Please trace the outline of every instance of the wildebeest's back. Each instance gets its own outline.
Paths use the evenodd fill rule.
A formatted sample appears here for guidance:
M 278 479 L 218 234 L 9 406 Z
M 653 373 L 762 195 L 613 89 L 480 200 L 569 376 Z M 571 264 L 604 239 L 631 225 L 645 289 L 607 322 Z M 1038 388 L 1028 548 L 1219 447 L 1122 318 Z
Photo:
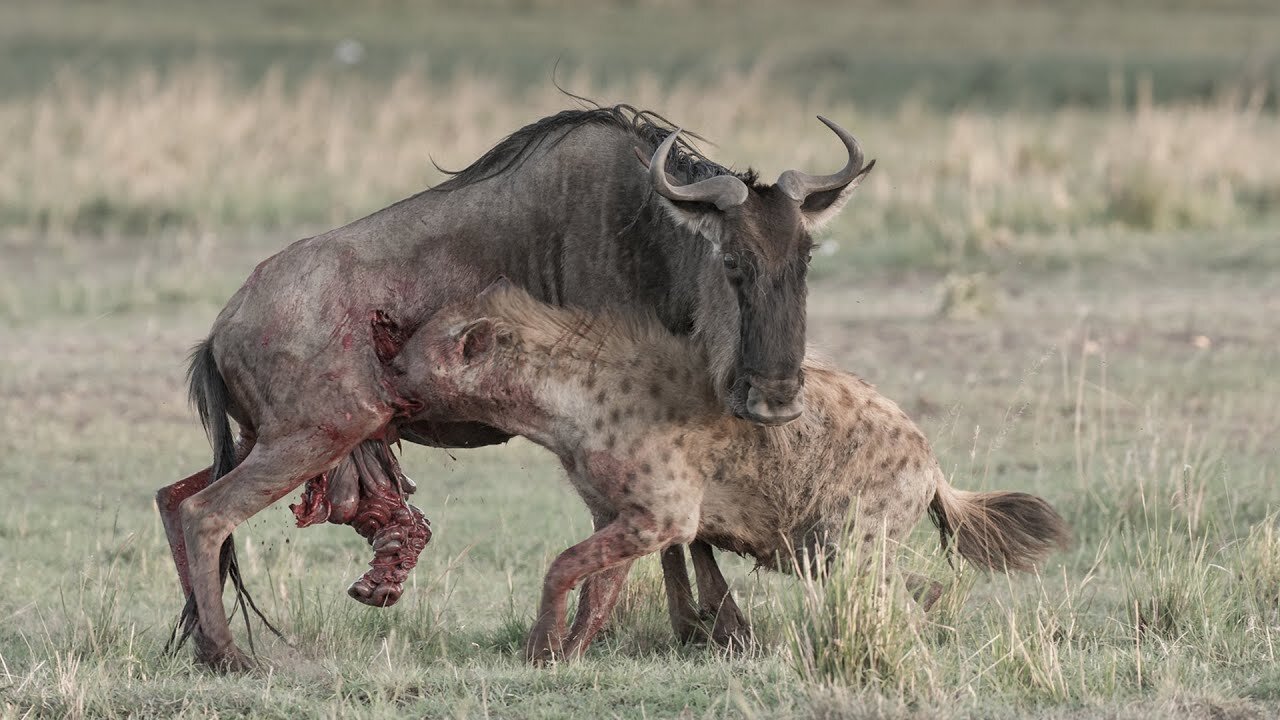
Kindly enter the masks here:
M 390 400 L 378 380 L 382 371 L 375 342 L 379 322 L 394 329 L 407 320 L 404 298 L 427 295 L 404 263 L 372 258 L 353 237 L 352 227 L 298 241 L 259 264 L 220 314 L 211 333 L 216 362 L 234 397 L 236 419 L 253 427 L 263 424 L 262 412 L 285 412 L 302 416 L 317 400 L 316 395 L 349 399 L 353 413 Z
M 655 276 L 660 268 L 634 266 L 656 248 L 629 246 L 655 232 L 654 218 L 637 227 L 637 207 L 647 176 L 631 154 L 631 135 L 587 125 L 574 133 L 573 143 L 552 143 L 558 156 L 528 163 L 521 172 L 470 185 L 426 192 L 320 236 L 298 241 L 260 264 L 226 306 L 212 330 L 214 354 L 239 407 L 232 412 L 256 426 L 260 407 L 285 412 L 289 406 L 302 407 L 318 389 L 307 377 L 321 371 L 324 388 L 335 387 L 340 395 L 376 396 L 381 401 L 392 402 L 382 386 L 378 354 L 371 348 L 371 324 L 380 311 L 406 338 L 444 305 L 474 297 L 498 276 L 506 276 L 544 302 L 596 308 L 619 303 L 654 309 L 672 327 L 687 325 L 692 301 L 683 292 L 654 290 L 634 279 Z M 612 178 L 616 186 L 603 193 L 600 177 Z M 590 158 L 596 158 L 588 173 L 575 171 Z

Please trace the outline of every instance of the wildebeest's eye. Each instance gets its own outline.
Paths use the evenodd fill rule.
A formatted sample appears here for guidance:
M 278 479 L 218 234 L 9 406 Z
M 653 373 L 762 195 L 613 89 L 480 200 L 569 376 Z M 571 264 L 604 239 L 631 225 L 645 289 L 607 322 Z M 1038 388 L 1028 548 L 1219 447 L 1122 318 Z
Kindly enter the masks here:
M 813 246 L 806 251 L 806 263 L 811 264 L 813 258 L 814 252 Z
M 722 258 L 724 266 L 727 270 L 736 270 L 739 266 L 739 260 L 737 255 L 733 253 L 725 253 Z

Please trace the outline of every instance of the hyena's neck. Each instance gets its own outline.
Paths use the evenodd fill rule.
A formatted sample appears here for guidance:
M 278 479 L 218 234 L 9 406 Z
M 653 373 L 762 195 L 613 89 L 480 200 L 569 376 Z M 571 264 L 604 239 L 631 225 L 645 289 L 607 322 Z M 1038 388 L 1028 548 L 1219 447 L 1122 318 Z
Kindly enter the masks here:
M 524 351 L 513 355 L 497 366 L 486 400 L 490 400 L 484 418 L 507 432 L 520 435 L 559 454 L 579 443 L 590 425 L 588 398 L 584 397 L 584 386 L 573 364 L 545 353 Z
M 526 349 L 507 369 L 507 392 L 521 411 L 513 414 L 504 430 L 524 436 L 562 455 L 587 445 L 609 449 L 643 435 L 706 418 L 719 417 L 723 411 L 704 370 L 693 360 L 697 355 L 692 347 L 680 347 L 676 353 L 667 343 L 653 345 L 638 343 L 618 344 L 594 357 L 587 353 L 558 352 L 553 348 Z

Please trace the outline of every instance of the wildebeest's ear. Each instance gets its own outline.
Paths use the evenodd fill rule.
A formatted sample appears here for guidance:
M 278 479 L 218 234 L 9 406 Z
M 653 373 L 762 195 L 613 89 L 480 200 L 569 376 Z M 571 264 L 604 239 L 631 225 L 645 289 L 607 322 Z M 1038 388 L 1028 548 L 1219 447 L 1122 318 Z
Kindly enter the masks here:
M 706 203 L 672 201 L 660 196 L 655 196 L 655 201 L 661 204 L 668 214 L 678 224 L 709 241 L 718 251 L 723 239 L 724 215 L 714 207 Z
M 456 330 L 452 335 L 455 342 L 455 347 L 463 359 L 468 361 L 473 360 L 486 354 L 494 347 L 496 334 L 494 321 L 489 318 L 479 318 Z
M 724 222 L 722 211 L 743 204 L 749 195 L 749 190 L 740 178 L 729 175 L 716 176 L 686 185 L 678 185 L 675 179 L 662 170 L 667 164 L 667 158 L 681 131 L 677 129 L 670 133 L 655 151 L 652 159 L 647 159 L 638 147 L 633 147 L 636 156 L 652 184 L 655 199 L 678 224 L 709 240 L 718 251 L 722 242 Z
M 801 206 L 802 221 L 807 231 L 813 232 L 823 227 L 839 213 L 852 196 L 855 190 L 875 165 L 875 160 L 872 160 L 845 186 L 831 190 L 812 193 L 807 196 Z
M 511 290 L 514 286 L 505 275 L 501 275 L 476 296 L 482 298 L 498 293 L 502 293 Z

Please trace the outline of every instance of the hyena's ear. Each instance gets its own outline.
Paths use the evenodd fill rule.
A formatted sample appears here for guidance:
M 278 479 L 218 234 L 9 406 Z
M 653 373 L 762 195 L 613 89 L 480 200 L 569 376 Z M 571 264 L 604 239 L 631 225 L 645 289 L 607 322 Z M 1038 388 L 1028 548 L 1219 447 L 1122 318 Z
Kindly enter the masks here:
M 470 362 L 485 355 L 494 347 L 496 334 L 495 323 L 489 318 L 481 318 L 470 322 L 456 330 L 452 334 L 456 354 L 465 361 Z
M 483 358 L 491 352 L 496 345 L 510 345 L 514 340 L 512 332 L 508 326 L 501 325 L 493 319 L 485 317 L 470 321 L 452 333 L 455 351 L 464 362 L 473 362 Z

